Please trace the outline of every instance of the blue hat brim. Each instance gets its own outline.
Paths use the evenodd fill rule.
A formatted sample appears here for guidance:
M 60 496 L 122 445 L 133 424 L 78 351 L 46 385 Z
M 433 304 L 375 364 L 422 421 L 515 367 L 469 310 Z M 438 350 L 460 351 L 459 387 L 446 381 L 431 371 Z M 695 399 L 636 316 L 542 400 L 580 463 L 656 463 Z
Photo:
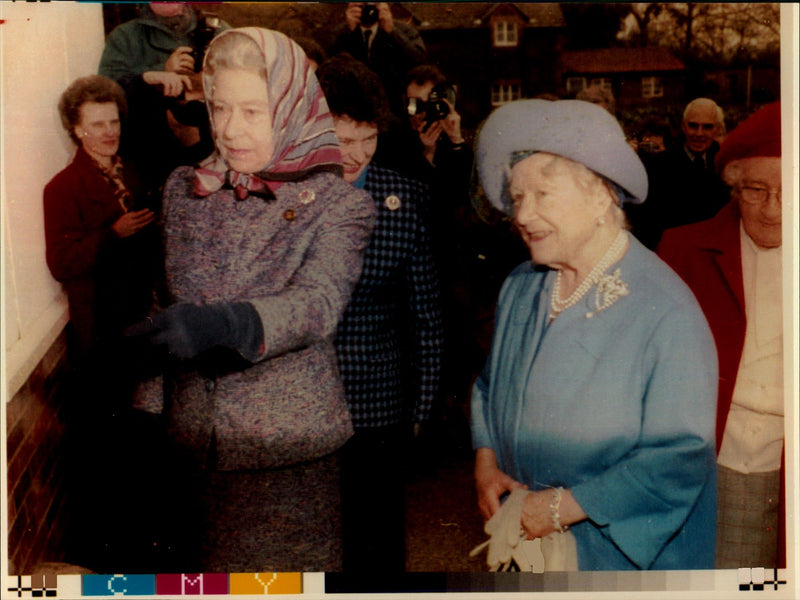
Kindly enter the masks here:
M 581 164 L 612 181 L 625 191 L 626 201 L 640 204 L 646 198 L 648 190 L 647 174 L 641 161 L 625 138 L 624 132 L 615 118 L 603 108 L 588 102 L 577 100 L 550 101 L 537 99 L 510 102 L 492 112 L 480 129 L 476 149 L 476 161 L 481 184 L 489 200 L 494 207 L 506 213 L 510 212 L 510 200 L 507 196 L 505 180 L 512 154 L 523 151 L 545 152 L 565 157 Z

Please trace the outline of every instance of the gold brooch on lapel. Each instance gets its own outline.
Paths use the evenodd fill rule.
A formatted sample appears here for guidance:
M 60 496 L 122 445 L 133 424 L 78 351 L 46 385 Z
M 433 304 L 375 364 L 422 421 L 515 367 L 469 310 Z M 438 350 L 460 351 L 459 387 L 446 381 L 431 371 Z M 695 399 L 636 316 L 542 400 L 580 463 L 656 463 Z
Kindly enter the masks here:
M 398 196 L 394 195 L 391 195 L 385 198 L 385 205 L 388 209 L 393 211 L 399 209 L 401 205 L 401 202 Z
M 290 221 L 290 222 L 296 219 L 296 214 L 294 210 L 293 209 L 289 209 L 284 212 L 284 216 L 285 220 Z

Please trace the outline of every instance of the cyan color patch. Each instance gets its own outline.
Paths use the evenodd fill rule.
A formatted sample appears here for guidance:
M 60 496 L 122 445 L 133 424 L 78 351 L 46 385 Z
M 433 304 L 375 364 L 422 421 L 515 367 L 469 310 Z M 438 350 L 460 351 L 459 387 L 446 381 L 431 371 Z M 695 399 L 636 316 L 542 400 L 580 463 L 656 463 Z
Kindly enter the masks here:
M 156 579 L 155 575 L 130 575 L 119 574 L 115 575 L 82 575 L 82 596 L 140 596 L 155 595 L 155 585 Z

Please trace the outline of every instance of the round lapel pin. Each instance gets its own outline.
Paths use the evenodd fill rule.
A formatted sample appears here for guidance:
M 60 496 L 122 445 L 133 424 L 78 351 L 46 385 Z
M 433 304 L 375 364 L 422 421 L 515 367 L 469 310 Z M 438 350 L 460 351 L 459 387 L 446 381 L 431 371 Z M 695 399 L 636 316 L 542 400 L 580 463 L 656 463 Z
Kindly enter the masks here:
M 398 196 L 394 195 L 389 195 L 385 200 L 385 205 L 388 209 L 393 211 L 399 209 L 401 205 L 401 202 Z
M 314 190 L 306 189 L 302 189 L 299 193 L 298 199 L 301 204 L 305 205 L 309 204 L 315 200 L 315 194 Z

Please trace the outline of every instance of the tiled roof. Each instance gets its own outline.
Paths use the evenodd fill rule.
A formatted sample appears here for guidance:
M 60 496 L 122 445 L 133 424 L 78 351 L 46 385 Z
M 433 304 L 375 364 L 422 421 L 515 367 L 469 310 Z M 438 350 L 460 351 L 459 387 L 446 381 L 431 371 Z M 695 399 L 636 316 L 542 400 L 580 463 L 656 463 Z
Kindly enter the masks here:
M 616 48 L 570 51 L 564 51 L 562 55 L 562 64 L 566 72 L 585 73 L 609 73 L 655 71 L 671 71 L 682 70 L 686 68 L 684 64 L 666 49 L 657 47 L 640 47 L 636 48 Z
M 413 16 L 415 26 L 421 31 L 447 29 L 469 29 L 480 28 L 488 26 L 488 20 L 492 13 L 502 6 L 512 6 L 527 21 L 530 27 L 565 27 L 565 22 L 559 4 L 555 3 L 534 3 L 462 2 L 413 2 L 411 3 L 398 3 Z

